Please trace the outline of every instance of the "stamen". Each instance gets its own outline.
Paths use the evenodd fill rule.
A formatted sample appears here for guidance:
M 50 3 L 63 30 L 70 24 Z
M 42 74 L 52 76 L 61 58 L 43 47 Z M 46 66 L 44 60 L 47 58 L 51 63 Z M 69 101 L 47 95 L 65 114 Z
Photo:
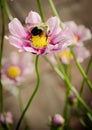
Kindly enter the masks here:
M 41 35 L 33 36 L 32 37 L 31 42 L 33 47 L 35 47 L 39 49 L 40 49 L 47 48 L 45 47 L 49 44 L 49 40 L 48 37 L 44 34 Z
M 79 39 L 79 38 L 76 34 L 74 37 L 74 41 L 76 41 L 76 43 Z
M 7 72 L 7 76 L 9 76 L 11 78 L 15 78 L 19 76 L 21 72 L 20 68 L 16 66 L 12 66 L 8 68 L 6 74 Z
M 59 57 L 61 58 L 65 56 L 69 61 L 72 57 L 72 55 L 70 51 L 63 51 L 59 53 Z

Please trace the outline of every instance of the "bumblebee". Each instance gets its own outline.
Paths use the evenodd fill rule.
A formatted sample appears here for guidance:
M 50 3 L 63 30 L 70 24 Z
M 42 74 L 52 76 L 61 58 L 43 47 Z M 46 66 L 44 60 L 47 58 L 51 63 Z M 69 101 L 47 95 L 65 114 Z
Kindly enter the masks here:
M 33 36 L 41 35 L 43 31 L 37 27 L 34 27 L 31 32 Z
M 47 34 L 49 31 L 49 29 L 47 25 L 46 24 L 43 24 L 39 25 L 33 28 L 31 32 L 32 35 L 35 36 L 39 35 L 39 36 L 43 34 Z

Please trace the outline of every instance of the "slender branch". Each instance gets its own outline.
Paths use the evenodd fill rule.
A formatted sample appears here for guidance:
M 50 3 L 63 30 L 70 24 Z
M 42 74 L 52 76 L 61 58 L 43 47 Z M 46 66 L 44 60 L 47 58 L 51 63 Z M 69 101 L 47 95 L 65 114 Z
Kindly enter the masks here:
M 88 75 L 88 73 L 92 64 L 92 56 L 91 56 L 88 63 L 86 70 L 86 75 Z M 81 97 L 82 95 L 85 82 L 85 78 L 84 77 L 81 85 L 80 92 L 79 91 Z
M 5 12 L 3 2 L 3 0 L 1 0 L 1 13 L 2 19 L 1 17 L 2 21 L 2 32 L 1 39 L 0 52 L 0 98 L 1 102 L 0 100 L 1 104 L 1 110 L 4 115 L 4 101 L 3 88 L 1 80 L 1 75 L 2 63 L 3 49 L 4 42 L 5 28 Z
M 64 70 L 64 69 L 61 63 L 61 61 L 59 65 L 60 65 L 60 68 L 61 68 L 62 72 L 57 68 L 56 67 L 54 68 L 54 66 L 53 65 L 51 65 L 50 61 L 49 62 L 52 68 L 54 68 L 54 71 L 58 74 L 61 79 L 63 79 L 65 83 L 67 86 L 75 95 L 83 108 L 84 108 L 86 114 L 90 113 L 92 115 L 92 112 L 86 104 L 82 99 L 74 87 L 74 86 L 72 86 L 72 84 L 70 82 Z M 61 64 L 61 65 L 60 64 Z M 53 67 L 52 66 L 53 66 Z
M 48 0 L 49 3 L 52 10 L 54 14 L 55 15 L 59 18 L 60 22 L 60 25 L 63 30 L 63 26 L 59 15 L 58 14 L 58 13 L 53 2 L 53 0 Z
M 32 94 L 23 112 L 22 113 L 22 114 L 19 120 L 17 125 L 16 130 L 19 130 L 19 128 L 24 117 L 24 116 L 26 113 L 34 98 L 39 88 L 40 81 L 40 77 L 38 69 L 38 63 L 39 55 L 36 56 L 35 67 L 37 78 L 37 83 L 35 89 Z
M 10 11 L 9 7 L 7 3 L 7 0 L 3 0 L 4 6 L 8 17 L 10 21 L 13 19 L 13 18 Z
M 73 50 L 72 46 L 70 46 L 70 49 L 74 59 L 77 66 L 77 67 L 82 75 L 84 77 L 85 81 L 89 87 L 92 92 L 92 85 L 85 72 L 80 64 L 77 60 Z
M 39 0 L 37 0 L 37 2 L 40 13 L 42 21 L 44 22 L 45 20 L 42 7 L 41 5 L 41 1 Z

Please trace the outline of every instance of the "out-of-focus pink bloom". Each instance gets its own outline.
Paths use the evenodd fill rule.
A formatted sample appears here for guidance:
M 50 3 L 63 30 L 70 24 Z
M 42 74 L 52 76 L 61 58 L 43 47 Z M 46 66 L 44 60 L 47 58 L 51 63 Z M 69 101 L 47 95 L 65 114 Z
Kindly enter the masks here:
M 66 48 L 64 49 L 60 52 L 57 54 L 60 60 L 63 64 L 69 64 L 73 59 L 73 57 L 71 53 L 69 48 Z
M 0 124 L 5 124 L 7 122 L 9 124 L 13 124 L 13 117 L 11 113 L 12 112 L 7 112 L 3 115 L 4 114 L 0 114 Z
M 51 124 L 55 126 L 60 127 L 64 124 L 64 119 L 60 114 L 56 114 L 52 117 Z
M 59 19 L 55 16 L 48 19 L 47 22 L 43 23 L 39 14 L 33 11 L 30 11 L 25 21 L 26 27 L 23 27 L 19 20 L 16 18 L 13 19 L 9 24 L 9 30 L 11 34 L 9 37 L 9 40 L 10 44 L 16 47 L 21 51 L 26 51 L 38 54 L 44 54 L 48 53 L 52 51 L 61 50 L 63 45 L 66 44 L 67 46 L 71 44 L 72 42 L 72 34 L 70 30 L 71 29 L 66 28 L 63 30 L 61 30 L 60 23 Z
M 80 45 L 80 43 L 81 43 L 92 38 L 92 35 L 90 30 L 83 25 L 78 25 L 73 21 L 68 21 L 70 22 L 66 22 L 64 23 L 65 27 L 71 28 L 70 29 L 72 32 L 74 36 L 74 41 Z
M 20 85 L 20 81 L 21 83 L 24 79 L 25 81 L 26 76 L 30 75 L 29 76 L 33 73 L 34 67 L 33 63 L 32 62 L 32 58 L 31 54 L 29 54 L 27 53 L 22 56 L 22 57 L 23 58 L 19 57 L 18 53 L 14 52 L 13 51 L 10 55 L 10 57 L 8 58 L 3 59 L 2 73 L 1 71 L 2 75 L 2 80 L 5 85 L 5 81 L 7 83 L 12 82 L 10 83 L 14 82 L 12 83 L 19 83 Z
M 90 52 L 86 47 L 81 44 L 81 46 L 74 47 L 74 52 L 77 58 L 78 62 L 82 63 L 84 60 L 90 56 Z
M 74 46 L 73 50 L 75 54 L 78 61 L 78 62 L 82 63 L 84 60 L 90 56 L 90 53 L 88 49 L 81 44 L 80 46 Z M 60 59 L 63 64 L 68 64 L 73 61 L 73 57 L 71 53 L 69 48 L 67 48 L 63 49 L 60 53 L 58 53 Z
M 73 49 L 74 52 L 79 63 L 80 62 L 81 63 L 82 62 L 91 55 L 90 54 L 90 53 L 88 49 L 81 44 L 80 46 L 74 46 Z M 73 58 L 72 54 L 71 53 L 69 48 L 66 48 L 62 49 L 62 51 L 57 53 L 56 53 L 60 60 L 63 64 L 69 64 L 69 63 L 74 61 Z M 56 61 L 53 54 L 49 54 L 48 57 L 51 61 L 52 62 L 55 64 L 56 64 Z

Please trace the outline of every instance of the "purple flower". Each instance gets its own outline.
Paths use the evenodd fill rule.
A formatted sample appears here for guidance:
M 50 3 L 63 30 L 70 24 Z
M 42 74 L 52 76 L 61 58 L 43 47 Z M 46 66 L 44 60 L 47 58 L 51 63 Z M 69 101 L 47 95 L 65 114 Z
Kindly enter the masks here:
M 0 124 L 5 124 L 7 122 L 9 124 L 13 124 L 13 117 L 11 113 L 12 112 L 6 112 L 4 115 L 0 113 Z M 5 120 L 6 120 L 6 121 L 5 122 Z
M 25 21 L 26 27 L 23 27 L 19 20 L 16 18 L 15 18 L 10 22 L 8 27 L 11 34 L 9 37 L 9 40 L 10 44 L 18 48 L 20 52 L 21 51 L 26 51 L 38 54 L 44 54 L 48 53 L 52 51 L 56 51 L 60 49 L 62 49 L 62 47 L 65 43 L 67 46 L 70 45 L 72 42 L 71 35 L 72 35 L 69 29 L 67 28 L 66 28 L 63 30 L 61 30 L 60 23 L 59 19 L 55 16 L 48 19 L 47 22 L 43 23 L 39 14 L 33 11 L 30 11 Z
M 1 75 L 2 73 L 2 80 L 5 85 L 6 82 L 6 84 L 10 82 L 13 83 L 11 82 L 15 83 L 19 83 L 23 81 L 27 75 L 31 75 L 33 73 L 34 67 L 32 61 L 32 57 L 31 55 L 26 53 L 26 54 L 23 55 L 22 60 L 20 60 L 19 56 L 16 52 L 12 52 L 9 58 L 3 58 L 3 63 L 2 70 Z
M 78 62 L 82 63 L 86 58 L 90 57 L 90 52 L 86 47 L 81 44 L 80 46 L 75 46 L 74 48 L 74 52 L 77 58 Z
M 52 125 L 59 127 L 61 127 L 64 123 L 64 118 L 59 114 L 55 114 L 52 118 L 52 122 L 51 120 Z
M 78 61 L 79 62 L 81 63 L 82 62 L 91 55 L 90 54 L 90 53 L 88 49 L 84 46 L 82 45 L 84 44 L 80 44 L 80 46 L 74 46 L 73 49 L 75 54 Z M 59 52 L 56 53 L 60 60 L 63 64 L 69 64 L 71 61 L 73 63 L 74 62 L 73 57 L 71 53 L 69 48 L 68 47 L 63 49 L 61 50 L 63 51 Z M 48 57 L 51 61 L 52 62 L 55 64 L 56 64 L 56 61 L 53 54 L 48 54 Z
M 92 35 L 90 30 L 83 25 L 78 25 L 73 21 L 68 21 L 70 22 L 66 22 L 64 23 L 65 27 L 71 28 L 70 29 L 72 32 L 74 36 L 74 41 L 79 44 L 79 43 L 83 42 L 92 38 Z

